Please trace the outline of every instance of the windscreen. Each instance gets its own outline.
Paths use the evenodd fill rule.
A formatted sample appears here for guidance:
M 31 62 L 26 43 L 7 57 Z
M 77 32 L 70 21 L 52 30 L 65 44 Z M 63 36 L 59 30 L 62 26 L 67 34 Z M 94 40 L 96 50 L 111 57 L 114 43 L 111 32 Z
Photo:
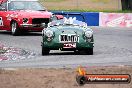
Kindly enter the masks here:
M 70 19 L 65 18 L 64 19 L 58 20 L 53 21 L 48 24 L 49 26 L 53 26 L 64 25 L 77 25 L 82 26 L 86 26 L 88 25 L 84 22 L 76 20 L 76 18 L 68 18 Z
M 9 4 L 9 5 L 8 9 L 11 10 L 35 10 L 42 11 L 46 9 L 41 5 L 41 4 L 36 1 L 11 1 Z

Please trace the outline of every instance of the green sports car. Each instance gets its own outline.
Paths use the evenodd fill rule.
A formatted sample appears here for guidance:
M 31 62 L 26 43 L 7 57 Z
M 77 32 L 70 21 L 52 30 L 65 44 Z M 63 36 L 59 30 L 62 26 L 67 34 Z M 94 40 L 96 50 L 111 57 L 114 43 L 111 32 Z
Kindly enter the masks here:
M 92 29 L 88 27 L 86 23 L 81 21 L 76 20 L 76 18 L 68 18 L 70 19 L 65 18 L 64 19 L 58 20 L 53 21 L 48 24 L 48 27 L 43 29 L 42 34 L 43 41 L 42 42 L 42 55 L 48 55 L 50 51 L 50 50 L 54 50 L 69 51 L 74 51 L 76 52 L 83 51 L 87 54 L 89 55 L 93 55 L 93 51 L 94 43 L 93 33 Z

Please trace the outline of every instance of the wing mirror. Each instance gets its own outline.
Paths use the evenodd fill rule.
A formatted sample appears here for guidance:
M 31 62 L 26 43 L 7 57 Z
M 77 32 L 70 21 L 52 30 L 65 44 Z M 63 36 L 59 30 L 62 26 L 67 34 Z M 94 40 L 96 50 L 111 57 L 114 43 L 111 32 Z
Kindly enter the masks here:
M 2 6 L 1 10 L 4 11 L 7 9 L 3 7 Z
M 5 11 L 7 9 L 0 4 L 0 9 L 1 11 Z

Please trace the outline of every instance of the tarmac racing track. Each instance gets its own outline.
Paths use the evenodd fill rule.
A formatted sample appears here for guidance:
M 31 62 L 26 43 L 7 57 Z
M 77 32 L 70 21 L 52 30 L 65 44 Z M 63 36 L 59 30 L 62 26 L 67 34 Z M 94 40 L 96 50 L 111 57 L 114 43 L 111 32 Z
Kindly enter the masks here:
M 94 55 L 79 55 L 75 54 L 72 52 L 51 51 L 49 56 L 42 56 L 41 53 L 41 40 L 42 42 L 41 32 L 37 32 L 27 33 L 23 35 L 19 36 L 12 36 L 9 32 L 5 32 L 1 31 L 0 34 L 0 41 L 1 43 L 6 45 L 7 46 L 11 46 L 28 50 L 37 53 L 37 55 L 33 58 L 21 60 L 3 61 L 0 62 L 0 67 L 35 67 L 39 68 L 44 67 L 48 68 L 57 67 L 61 68 L 62 67 L 75 67 L 80 65 L 85 66 L 96 66 L 123 65 L 132 65 L 132 28 L 114 28 L 91 27 L 92 28 L 93 28 L 94 34 L 95 44 L 94 51 Z

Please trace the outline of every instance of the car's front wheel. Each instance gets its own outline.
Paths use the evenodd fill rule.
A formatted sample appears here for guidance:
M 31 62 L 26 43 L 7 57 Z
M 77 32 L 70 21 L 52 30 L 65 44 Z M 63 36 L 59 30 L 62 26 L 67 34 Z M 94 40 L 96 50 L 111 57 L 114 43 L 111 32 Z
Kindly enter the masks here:
M 88 56 L 89 55 L 93 55 L 93 48 L 88 48 L 87 51 Z
M 16 36 L 19 35 L 20 30 L 16 21 L 13 21 L 11 24 L 11 29 L 12 35 Z
M 43 44 L 42 46 L 42 55 L 44 56 L 45 55 L 49 55 L 50 50 L 43 47 Z

